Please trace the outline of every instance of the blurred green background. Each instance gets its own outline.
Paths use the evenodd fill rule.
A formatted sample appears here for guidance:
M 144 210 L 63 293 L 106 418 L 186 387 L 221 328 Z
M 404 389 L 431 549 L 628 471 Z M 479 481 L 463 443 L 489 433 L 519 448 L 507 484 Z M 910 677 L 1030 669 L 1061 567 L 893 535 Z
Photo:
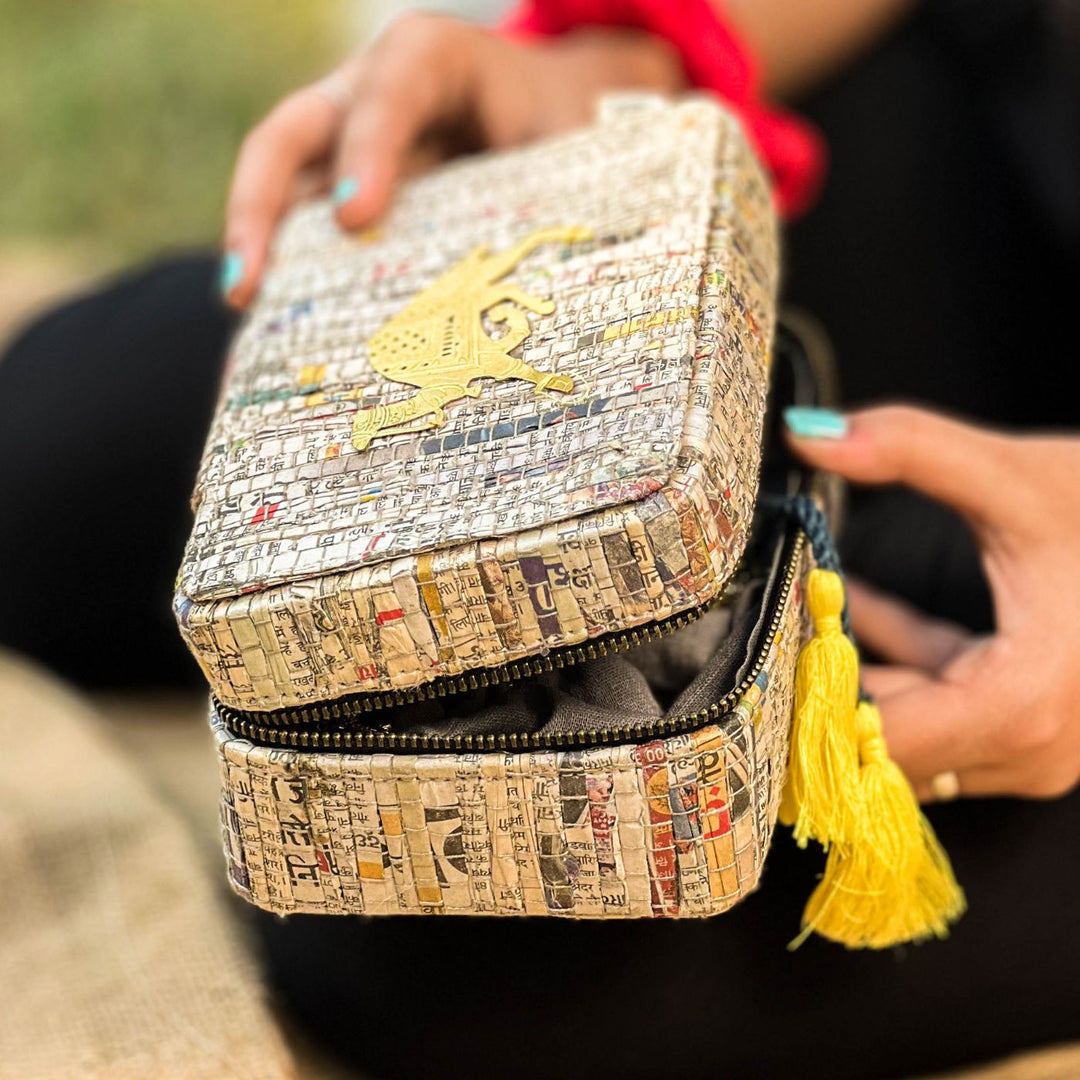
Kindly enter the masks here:
M 322 73 L 339 51 L 343 4 L 333 0 L 0 0 L 0 161 L 4 162 L 3 200 L 0 204 L 0 243 L 66 241 L 95 251 L 108 260 L 127 259 L 165 246 L 207 242 L 219 227 L 223 194 L 238 141 L 248 126 L 283 92 Z
M 284 92 L 322 74 L 363 32 L 365 5 L 341 0 L 0 0 L 0 332 L 32 307 L 78 283 L 163 250 L 217 244 L 227 181 L 242 133 Z
M 227 185 L 238 145 L 245 132 L 286 92 L 326 73 L 347 52 L 362 45 L 389 20 L 414 4 L 412 0 L 0 0 L 0 345 L 35 312 L 71 292 L 146 258 L 185 248 L 211 248 L 219 243 Z M 490 21 L 510 0 L 424 0 L 421 6 Z

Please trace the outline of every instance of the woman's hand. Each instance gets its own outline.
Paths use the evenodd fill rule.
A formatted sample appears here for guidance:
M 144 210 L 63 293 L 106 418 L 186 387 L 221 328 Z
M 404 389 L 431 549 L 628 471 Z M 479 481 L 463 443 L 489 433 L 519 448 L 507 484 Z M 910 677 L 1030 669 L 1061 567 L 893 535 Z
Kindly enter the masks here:
M 864 684 L 881 708 L 888 745 L 924 800 L 933 797 L 932 778 L 956 774 L 961 795 L 1011 795 L 1041 798 L 1064 795 L 1080 781 L 1080 437 L 1007 435 L 963 424 L 920 409 L 888 406 L 844 416 L 817 410 L 791 410 L 788 421 L 791 445 L 804 461 L 863 484 L 903 483 L 958 510 L 973 530 L 993 596 L 997 629 L 990 637 L 976 637 L 956 625 L 928 617 L 896 599 L 852 583 L 849 592 L 853 628 L 859 640 L 889 663 L 864 669 Z
M 340 225 L 356 230 L 375 219 L 385 208 L 399 179 L 458 151 L 513 145 L 588 122 L 597 97 L 606 90 L 641 88 L 672 94 L 682 88 L 683 74 L 679 59 L 666 43 L 634 31 L 590 30 L 527 45 L 513 43 L 477 26 L 435 15 L 411 14 L 396 20 L 367 53 L 349 58 L 330 76 L 287 97 L 246 136 L 237 162 L 227 206 L 221 289 L 231 305 L 243 308 L 256 293 L 273 232 L 286 210 L 299 198 L 333 189 Z

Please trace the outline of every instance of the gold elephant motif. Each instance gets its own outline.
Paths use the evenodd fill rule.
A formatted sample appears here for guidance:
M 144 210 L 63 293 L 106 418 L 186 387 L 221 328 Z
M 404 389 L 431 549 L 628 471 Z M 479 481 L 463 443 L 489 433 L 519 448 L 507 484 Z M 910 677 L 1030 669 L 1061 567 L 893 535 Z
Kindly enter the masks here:
M 502 280 L 531 252 L 545 243 L 571 243 L 591 238 L 591 231 L 580 227 L 539 229 L 503 252 L 490 253 L 485 244 L 476 248 L 415 297 L 368 340 L 369 359 L 374 369 L 388 379 L 418 388 L 410 398 L 359 410 L 354 417 L 352 443 L 357 450 L 365 450 L 376 437 L 441 427 L 445 422 L 445 406 L 463 398 L 480 396 L 480 387 L 473 384 L 479 379 L 520 379 L 532 382 L 538 392 L 552 390 L 565 393 L 573 389 L 574 379 L 568 374 L 539 372 L 511 354 L 532 332 L 527 312 L 546 316 L 554 311 L 554 303 L 524 292 L 520 287 Z M 506 328 L 496 339 L 485 332 L 481 318 L 486 314 L 491 322 Z

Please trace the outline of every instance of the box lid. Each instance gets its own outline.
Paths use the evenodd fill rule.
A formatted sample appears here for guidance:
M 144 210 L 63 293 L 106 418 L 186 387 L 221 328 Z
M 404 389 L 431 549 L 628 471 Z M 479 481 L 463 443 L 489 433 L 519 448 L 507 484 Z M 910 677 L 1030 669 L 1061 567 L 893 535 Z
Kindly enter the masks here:
M 237 684 L 260 707 L 352 692 L 373 679 L 261 679 L 245 659 L 277 651 L 312 669 L 332 658 L 369 676 L 374 668 L 377 687 L 404 685 L 617 628 L 699 600 L 717 588 L 741 552 L 749 507 L 753 507 L 777 252 L 768 188 L 736 121 L 720 106 L 695 98 L 674 105 L 610 106 L 597 125 L 516 151 L 466 158 L 405 185 L 377 227 L 350 237 L 335 226 L 327 202 L 297 209 L 282 228 L 259 297 L 230 351 L 228 370 L 194 491 L 195 525 L 183 560 L 177 605 L 181 627 L 207 672 L 230 670 L 224 701 Z M 440 596 L 468 590 L 468 575 L 496 574 L 488 589 L 512 595 L 523 552 L 563 546 L 573 532 L 622 537 L 632 550 L 631 513 L 648 524 L 673 506 L 672 528 L 709 531 L 691 523 L 683 502 L 714 520 L 715 539 L 703 535 L 701 582 L 685 575 L 682 599 L 667 597 L 644 612 L 612 588 L 590 617 L 558 619 L 526 645 L 513 602 L 491 617 L 492 642 L 473 625 L 465 648 L 441 640 L 452 636 Z M 338 625 L 337 644 L 297 614 L 322 605 L 323 625 Z M 269 639 L 251 629 L 270 611 L 286 612 Z M 350 619 L 365 630 L 363 648 L 343 629 Z M 401 621 L 399 648 L 380 640 Z M 546 590 L 558 592 L 558 579 L 536 569 Z M 462 606 L 473 622 L 484 593 Z M 388 584 L 395 597 L 380 605 L 379 589 Z

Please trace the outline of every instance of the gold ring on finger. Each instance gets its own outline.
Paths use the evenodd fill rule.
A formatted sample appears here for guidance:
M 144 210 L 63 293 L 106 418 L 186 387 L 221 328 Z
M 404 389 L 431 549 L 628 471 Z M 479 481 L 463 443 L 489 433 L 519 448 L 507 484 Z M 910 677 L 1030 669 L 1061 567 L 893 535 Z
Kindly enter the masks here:
M 948 770 L 937 774 L 930 781 L 930 789 L 935 800 L 944 802 L 957 799 L 961 795 L 959 778 L 956 770 Z

